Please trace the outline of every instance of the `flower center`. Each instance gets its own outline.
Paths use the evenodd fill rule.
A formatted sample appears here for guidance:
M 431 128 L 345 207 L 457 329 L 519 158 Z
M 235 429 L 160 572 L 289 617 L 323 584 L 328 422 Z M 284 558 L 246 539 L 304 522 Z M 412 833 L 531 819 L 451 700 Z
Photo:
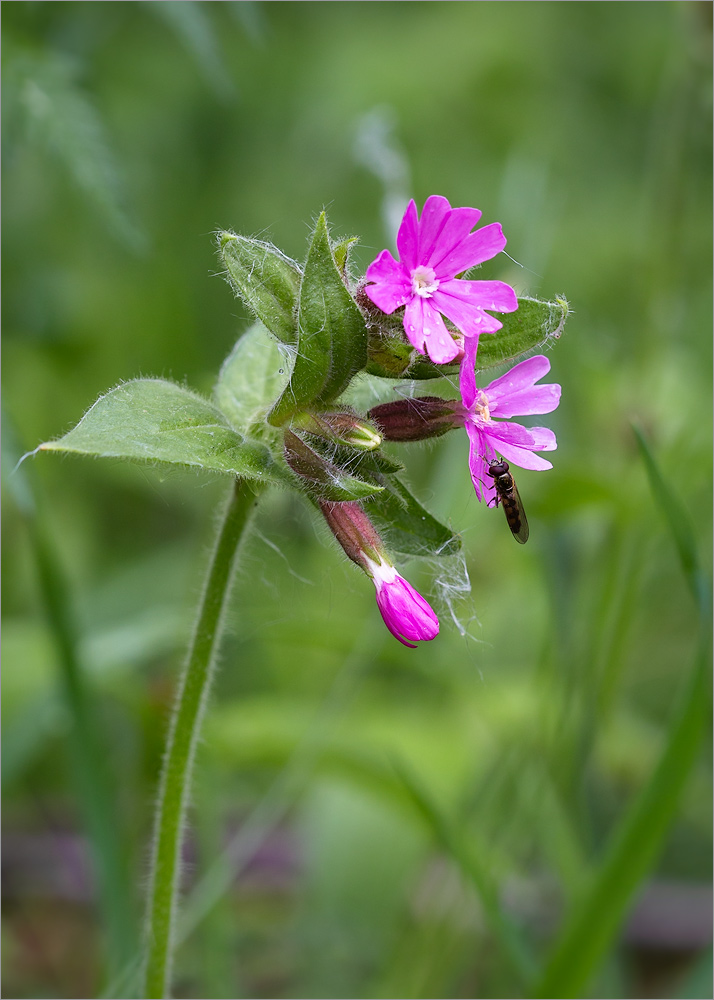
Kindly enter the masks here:
M 491 421 L 488 397 L 483 391 L 479 391 L 478 396 L 474 404 L 473 412 L 476 417 L 484 421 Z
M 411 272 L 412 290 L 414 294 L 424 298 L 428 298 L 436 291 L 439 286 L 439 282 L 436 278 L 435 271 L 431 268 L 424 265 L 420 265 Z

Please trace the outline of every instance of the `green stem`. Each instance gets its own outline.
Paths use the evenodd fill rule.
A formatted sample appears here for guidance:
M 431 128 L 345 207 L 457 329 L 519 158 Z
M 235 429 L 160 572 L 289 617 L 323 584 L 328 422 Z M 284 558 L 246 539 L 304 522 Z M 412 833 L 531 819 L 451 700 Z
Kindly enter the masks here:
M 187 663 L 180 685 L 170 730 L 160 785 L 156 818 L 149 893 L 144 998 L 165 998 L 169 992 L 175 934 L 181 851 L 190 789 L 193 760 L 212 679 L 213 669 L 237 551 L 255 503 L 256 490 L 244 480 L 237 479 L 219 533 L 208 575 Z

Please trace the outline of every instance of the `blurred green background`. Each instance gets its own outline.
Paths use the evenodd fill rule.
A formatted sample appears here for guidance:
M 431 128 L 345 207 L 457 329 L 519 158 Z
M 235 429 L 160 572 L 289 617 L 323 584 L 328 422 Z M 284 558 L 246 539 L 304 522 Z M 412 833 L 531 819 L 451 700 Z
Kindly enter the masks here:
M 358 269 L 392 240 L 405 200 L 438 193 L 504 224 L 509 252 L 486 267 L 524 294 L 568 296 L 573 312 L 551 359 L 563 404 L 546 421 L 559 435 L 552 472 L 517 477 L 532 528 L 527 547 L 515 546 L 502 516 L 477 504 L 469 481 L 464 433 L 404 453 L 409 480 L 424 503 L 463 535 L 464 561 L 408 565 L 405 572 L 440 611 L 442 635 L 414 652 L 402 647 L 383 629 L 370 586 L 296 497 L 275 493 L 264 501 L 236 581 L 229 629 L 199 757 L 186 859 L 186 920 L 175 973 L 177 997 L 509 997 L 527 995 L 511 931 L 542 964 L 567 914 L 584 899 L 627 809 L 651 776 L 697 653 L 699 622 L 666 522 L 653 499 L 630 422 L 640 425 L 669 484 L 682 499 L 708 566 L 711 543 L 711 3 L 247 3 L 15 3 L 3 4 L 3 185 L 4 455 L 9 472 L 21 452 L 68 430 L 101 392 L 138 374 L 168 377 L 206 393 L 249 317 L 218 274 L 211 235 L 219 226 L 268 239 L 302 260 L 311 219 L 325 206 L 335 235 L 359 235 Z M 156 784 L 171 701 L 226 481 L 190 473 L 46 455 L 5 479 L 3 570 L 4 994 L 17 997 L 131 996 Z M 705 997 L 711 995 L 711 790 L 709 752 L 701 752 L 652 866 L 579 994 L 598 997 Z M 114 869 L 116 892 L 98 893 L 92 858 Z

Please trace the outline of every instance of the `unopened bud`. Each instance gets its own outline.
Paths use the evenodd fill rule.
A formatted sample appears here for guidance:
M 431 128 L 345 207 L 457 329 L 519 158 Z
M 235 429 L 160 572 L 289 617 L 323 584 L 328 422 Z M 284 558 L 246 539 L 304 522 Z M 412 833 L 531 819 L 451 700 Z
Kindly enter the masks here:
M 376 529 L 360 504 L 356 502 L 334 503 L 320 500 L 319 505 L 329 527 L 348 557 L 372 577 L 369 564 L 380 563 L 386 559 L 383 543 Z
M 437 437 L 454 428 L 463 426 L 462 407 L 458 400 L 447 400 L 437 397 L 426 396 L 402 399 L 379 405 L 371 409 L 368 415 L 375 421 L 382 433 L 385 440 L 392 441 L 416 441 Z
M 309 482 L 317 484 L 329 483 L 330 479 L 331 463 L 312 449 L 297 435 L 286 429 L 284 433 L 284 451 L 285 459 L 290 468 L 298 475 Z
M 336 444 L 364 451 L 372 451 L 382 444 L 382 436 L 373 425 L 349 410 L 344 411 L 313 413 L 303 413 L 292 419 L 292 426 Z

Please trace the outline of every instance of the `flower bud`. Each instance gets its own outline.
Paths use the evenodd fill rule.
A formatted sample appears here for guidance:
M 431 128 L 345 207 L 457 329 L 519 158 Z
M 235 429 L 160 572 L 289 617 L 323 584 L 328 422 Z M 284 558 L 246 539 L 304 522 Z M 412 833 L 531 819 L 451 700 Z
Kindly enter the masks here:
M 299 476 L 310 483 L 319 484 L 328 484 L 332 479 L 331 473 L 332 467 L 331 463 L 312 449 L 298 436 L 288 429 L 284 430 L 284 451 L 285 459 L 289 467 Z
M 440 436 L 453 428 L 463 426 L 462 407 L 458 400 L 447 400 L 437 397 L 426 396 L 402 399 L 379 405 L 371 409 L 368 415 L 375 421 L 382 433 L 385 440 L 392 441 L 416 441 Z
M 376 589 L 376 600 L 385 625 L 393 636 L 404 645 L 414 648 L 417 641 L 428 641 L 435 638 L 439 632 L 438 618 L 428 603 L 398 572 L 386 555 L 381 539 L 368 516 L 358 503 L 332 503 L 321 501 L 319 505 L 329 526 L 348 557 L 363 569 L 372 580 Z
M 439 624 L 437 616 L 426 600 L 397 571 L 390 563 L 384 563 L 372 567 L 372 574 L 376 589 L 376 598 L 379 609 L 385 624 L 393 636 L 404 645 L 415 648 L 414 641 L 428 641 L 433 639 L 439 634 Z
M 368 567 L 370 562 L 380 563 L 386 556 L 382 541 L 376 529 L 360 504 L 355 502 L 334 503 L 320 500 L 319 505 L 328 525 L 348 557 L 370 575 Z
M 308 412 L 299 414 L 292 420 L 292 426 L 313 435 L 340 445 L 363 451 L 372 451 L 382 444 L 382 436 L 373 425 L 349 410 L 343 411 L 315 413 Z

